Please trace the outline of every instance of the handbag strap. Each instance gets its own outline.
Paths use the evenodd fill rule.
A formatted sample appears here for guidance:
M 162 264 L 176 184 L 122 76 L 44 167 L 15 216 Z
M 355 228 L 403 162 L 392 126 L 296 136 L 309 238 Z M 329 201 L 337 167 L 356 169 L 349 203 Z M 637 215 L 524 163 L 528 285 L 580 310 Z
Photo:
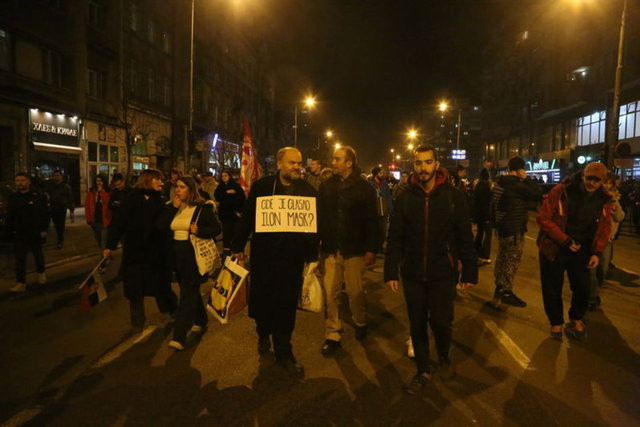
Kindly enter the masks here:
M 200 214 L 202 210 L 202 206 L 200 204 L 196 209 L 198 212 L 195 221 L 190 224 L 197 224 L 200 216 Z M 192 234 L 190 230 L 191 230 L 191 227 L 189 227 L 189 232 L 190 236 Z

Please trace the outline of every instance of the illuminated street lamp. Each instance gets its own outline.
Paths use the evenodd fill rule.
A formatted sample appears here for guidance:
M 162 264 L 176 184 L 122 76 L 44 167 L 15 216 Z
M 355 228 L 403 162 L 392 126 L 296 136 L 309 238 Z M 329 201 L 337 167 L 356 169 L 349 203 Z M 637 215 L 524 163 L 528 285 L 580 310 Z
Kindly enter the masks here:
M 328 139 L 332 138 L 334 134 L 332 130 L 327 130 L 325 134 Z
M 294 146 L 297 147 L 298 133 L 298 106 L 296 103 L 294 111 Z M 316 106 L 316 98 L 308 94 L 303 101 L 304 106 L 309 110 Z
M 342 146 L 340 142 L 336 142 L 334 145 L 335 150 L 336 149 L 340 149 Z
M 411 151 L 414 149 L 414 144 L 410 143 L 407 145 L 407 149 Z
M 460 150 L 460 146 L 461 124 L 461 117 L 462 109 L 458 108 L 457 130 L 456 145 L 456 150 Z M 449 108 L 448 102 L 442 101 L 439 104 L 439 109 L 442 113 L 446 112 Z M 455 162 L 459 163 L 459 160 Z
M 407 133 L 407 137 L 412 141 L 414 141 L 418 136 L 418 132 L 414 129 L 409 129 Z

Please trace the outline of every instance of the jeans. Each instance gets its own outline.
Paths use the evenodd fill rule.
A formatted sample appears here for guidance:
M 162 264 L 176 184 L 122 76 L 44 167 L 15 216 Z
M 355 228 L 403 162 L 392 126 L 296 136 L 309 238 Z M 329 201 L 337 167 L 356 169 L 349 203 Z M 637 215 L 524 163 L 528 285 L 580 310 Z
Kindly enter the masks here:
M 601 288 L 607 275 L 609 267 L 611 262 L 613 249 L 613 242 L 609 242 L 599 259 L 598 267 L 590 270 L 590 283 L 589 304 L 596 304 L 598 300 L 600 286 Z
M 511 291 L 513 288 L 513 279 L 519 267 L 523 253 L 524 241 L 524 234 L 517 234 L 517 235 L 505 237 L 498 237 L 498 241 L 499 247 L 494 268 L 495 284 L 497 288 Z
M 104 227 L 102 223 L 91 223 L 90 225 L 94 233 L 94 237 L 99 246 L 101 250 L 104 250 L 106 246 L 108 233 L 108 228 Z
M 477 223 L 477 233 L 475 237 L 475 247 L 478 254 L 480 258 L 486 259 L 490 259 L 492 235 L 491 230 L 492 230 L 491 225 L 489 221 Z
M 454 301 L 456 293 L 456 281 L 453 277 L 448 279 L 427 282 L 419 281 L 403 281 L 403 288 L 410 325 L 410 332 L 415 354 L 415 360 L 418 374 L 430 372 L 429 359 L 429 343 L 427 326 L 429 325 L 434 335 L 439 360 L 448 360 L 449 351 L 452 339 L 452 323 L 454 316 Z
M 65 224 L 66 220 L 66 215 L 67 209 L 53 208 L 51 211 L 51 219 L 54 225 L 56 231 L 57 239 L 57 244 L 62 244 L 64 241 Z
M 184 344 L 188 332 L 193 325 L 206 326 L 208 319 L 200 292 L 200 285 L 204 279 L 199 273 L 195 258 L 193 247 L 189 241 L 179 241 L 173 240 L 173 252 L 174 266 L 180 289 L 180 297 L 174 332 L 174 340 L 178 341 Z
M 45 262 L 42 250 L 42 239 L 38 236 L 16 236 L 14 243 L 16 281 L 20 283 L 26 283 L 26 261 L 28 252 L 32 252 L 34 257 L 37 273 L 45 273 Z
M 562 290 L 565 270 L 567 273 L 572 294 L 569 316 L 570 320 L 581 320 L 585 315 L 588 305 L 590 282 L 590 272 L 587 266 L 590 255 L 588 250 L 584 249 L 572 254 L 565 249 L 559 252 L 555 260 L 549 261 L 541 252 L 539 255 L 541 280 L 544 308 L 550 323 L 553 326 L 564 325 Z
M 363 288 L 364 260 L 364 256 L 356 256 L 348 258 L 344 258 L 339 254 L 325 256 L 324 264 L 325 272 L 322 282 L 326 298 L 326 312 L 325 333 L 326 339 L 340 341 L 342 330 L 342 324 L 339 313 L 338 300 L 340 293 L 343 280 L 346 286 L 346 292 L 349 298 L 350 308 L 353 316 L 353 320 L 356 326 L 366 326 L 367 322 L 366 311 L 366 302 Z

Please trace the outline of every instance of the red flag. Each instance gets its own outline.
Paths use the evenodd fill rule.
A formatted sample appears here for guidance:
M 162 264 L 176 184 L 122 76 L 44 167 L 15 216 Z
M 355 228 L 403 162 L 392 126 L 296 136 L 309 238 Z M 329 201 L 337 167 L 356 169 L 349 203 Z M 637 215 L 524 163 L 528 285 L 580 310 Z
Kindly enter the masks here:
M 263 175 L 263 172 L 261 166 L 258 161 L 258 155 L 252 139 L 251 132 L 248 120 L 245 117 L 244 122 L 244 134 L 242 151 L 241 168 L 239 184 L 248 196 L 251 185 Z

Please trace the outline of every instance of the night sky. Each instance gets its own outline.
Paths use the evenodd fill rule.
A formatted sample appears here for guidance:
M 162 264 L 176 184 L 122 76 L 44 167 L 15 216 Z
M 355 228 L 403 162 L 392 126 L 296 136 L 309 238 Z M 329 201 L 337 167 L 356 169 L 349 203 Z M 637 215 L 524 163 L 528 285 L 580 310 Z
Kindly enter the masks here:
M 301 99 L 308 90 L 316 94 L 320 103 L 311 120 L 314 126 L 334 129 L 341 141 L 352 145 L 359 151 L 362 165 L 386 161 L 389 147 L 403 143 L 405 130 L 413 124 L 421 107 L 436 104 L 440 98 L 460 96 L 478 101 L 480 94 L 482 52 L 491 22 L 491 11 L 500 1 L 494 0 L 264 0 L 260 6 L 260 22 L 253 22 L 271 42 L 278 66 L 290 82 L 289 93 L 281 93 L 285 99 Z

